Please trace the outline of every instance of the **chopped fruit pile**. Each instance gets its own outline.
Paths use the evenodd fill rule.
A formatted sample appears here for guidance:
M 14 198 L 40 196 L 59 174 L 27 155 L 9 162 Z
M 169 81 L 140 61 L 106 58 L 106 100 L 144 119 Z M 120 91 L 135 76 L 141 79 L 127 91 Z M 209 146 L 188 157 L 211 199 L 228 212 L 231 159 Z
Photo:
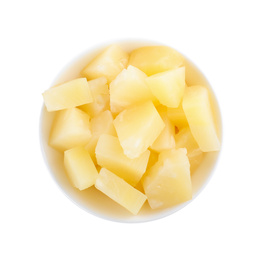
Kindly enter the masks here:
M 187 86 L 185 82 L 186 69 L 183 56 L 172 48 L 164 46 L 151 46 L 138 48 L 128 53 L 116 45 L 111 45 L 98 55 L 80 72 L 83 77 L 53 87 L 43 93 L 44 101 L 48 112 L 56 113 L 49 137 L 49 145 L 58 151 L 64 153 L 64 165 L 69 179 L 74 187 L 82 191 L 94 185 L 98 190 L 135 215 L 139 212 L 146 200 L 152 209 L 167 208 L 191 200 L 192 196 L 192 189 L 191 176 L 202 162 L 205 153 L 219 151 L 220 145 L 211 104 L 209 91 L 206 86 L 194 85 Z

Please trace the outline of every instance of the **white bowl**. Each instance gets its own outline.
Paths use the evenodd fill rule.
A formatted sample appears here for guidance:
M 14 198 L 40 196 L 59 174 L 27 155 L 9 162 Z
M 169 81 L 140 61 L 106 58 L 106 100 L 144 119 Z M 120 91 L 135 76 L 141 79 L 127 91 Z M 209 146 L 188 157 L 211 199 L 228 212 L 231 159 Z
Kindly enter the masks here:
M 150 221 L 162 218 L 176 212 L 181 209 L 193 200 L 203 190 L 214 171 L 214 167 L 219 156 L 219 152 L 214 152 L 206 154 L 201 165 L 192 176 L 193 196 L 192 200 L 182 204 L 166 209 L 156 210 L 152 210 L 146 202 L 137 216 L 134 216 L 126 210 L 100 192 L 93 187 L 83 191 L 80 191 L 72 186 L 68 179 L 63 166 L 63 155 L 50 147 L 48 144 L 48 139 L 51 126 L 54 117 L 54 113 L 47 112 L 43 105 L 40 121 L 40 139 L 41 147 L 46 164 L 54 180 L 68 198 L 81 208 L 90 213 L 96 216 L 109 220 L 121 222 L 141 222 Z M 89 49 L 68 64 L 60 73 L 51 85 L 52 86 L 80 76 L 79 73 L 92 58 L 112 42 Z M 222 143 L 222 127 L 219 107 L 210 85 L 204 76 L 198 76 L 200 70 L 185 56 L 193 74 L 198 72 L 194 83 L 207 86 L 210 90 L 212 98 L 212 103 L 218 130 L 219 137 Z M 165 45 L 165 44 L 149 41 L 142 41 L 138 40 L 134 41 L 129 40 L 113 42 L 118 44 L 124 49 L 128 51 L 138 47 L 150 45 Z M 174 48 L 175 46 L 170 46 Z

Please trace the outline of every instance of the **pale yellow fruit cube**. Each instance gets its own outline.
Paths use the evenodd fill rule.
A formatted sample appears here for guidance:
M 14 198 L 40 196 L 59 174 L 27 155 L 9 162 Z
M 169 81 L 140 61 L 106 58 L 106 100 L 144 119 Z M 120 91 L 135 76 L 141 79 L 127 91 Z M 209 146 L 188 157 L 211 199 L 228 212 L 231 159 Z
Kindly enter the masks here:
M 158 155 L 158 153 L 154 151 L 150 151 L 150 156 L 148 161 L 147 170 L 153 166 L 158 160 L 159 153 Z
M 187 150 L 187 154 L 190 164 L 190 168 L 191 174 L 195 171 L 202 161 L 203 157 L 203 153 L 196 142 L 191 132 L 189 127 L 186 127 L 182 129 L 175 135 L 176 147 L 177 148 L 186 148 Z
M 182 99 L 184 93 L 185 85 L 185 68 L 183 67 L 179 67 L 181 68 L 174 69 L 153 75 L 147 78 L 146 81 L 149 87 L 154 95 L 159 101 L 162 105 L 164 105 L 168 107 L 177 108 L 179 105 Z
M 141 180 L 140 180 L 136 186 L 134 188 L 139 191 L 143 193 L 144 195 L 144 191 Z
M 167 108 L 167 115 L 170 120 L 174 126 L 175 125 L 178 129 L 181 129 L 188 126 L 188 122 L 182 107 L 182 103 L 180 103 L 180 105 L 176 108 Z
M 125 68 L 126 68 L 129 56 L 128 54 L 117 45 L 111 45 L 108 47 L 101 53 L 97 56 L 85 67 L 81 73 L 84 76 L 89 80 L 104 76 L 105 77 L 107 78 L 108 83 L 109 83 Z
M 98 172 L 100 172 L 100 171 L 102 167 L 98 165 L 95 166 Z
M 165 126 L 161 133 L 150 147 L 153 150 L 159 153 L 164 150 L 175 148 L 176 144 L 175 139 L 175 128 L 167 116 L 167 112 L 165 107 L 161 107 L 160 109 L 157 108 L 158 111 L 165 125 Z
M 153 166 L 146 172 L 146 176 L 142 179 L 143 187 L 149 203 L 150 207 L 153 209 L 170 207 L 187 201 L 192 198 L 192 189 L 190 173 L 190 166 L 188 158 L 186 154 L 188 150 L 181 148 L 179 149 L 173 149 L 164 151 L 160 153 L 157 163 Z
M 218 138 L 212 110 L 210 100 L 208 89 L 202 86 L 193 86 L 186 88 L 184 96 L 182 105 L 192 134 L 199 146 L 202 151 L 205 152 L 218 151 L 220 148 L 220 143 Z
M 116 132 L 113 123 L 113 117 L 110 111 L 106 110 L 90 120 L 90 125 L 92 136 L 85 148 L 89 151 L 91 157 L 95 164 L 97 163 L 95 153 L 95 149 L 100 135 L 105 134 L 116 136 Z
M 90 120 L 90 124 L 92 135 L 100 135 L 104 133 L 106 133 L 110 135 L 116 135 L 116 131 L 114 126 L 113 123 L 113 118 L 112 113 L 108 110 L 101 112 L 100 114 Z
M 156 152 L 151 150 L 150 153 L 150 154 L 147 166 L 146 171 L 143 175 L 141 179 L 137 185 L 136 184 L 135 188 L 144 193 L 145 193 L 143 187 L 143 181 L 144 179 L 147 175 L 149 171 L 148 170 L 156 163 L 157 163 L 159 155 L 160 154 Z
M 104 77 L 101 77 L 91 80 L 88 81 L 92 95 L 95 99 L 98 95 L 105 94 L 109 94 L 108 84 L 107 83 L 107 79 Z
M 103 111 L 111 109 L 110 108 L 110 101 L 109 90 L 107 82 L 107 80 L 105 77 L 101 77 L 96 79 L 88 81 L 93 98 L 93 102 L 80 106 L 79 108 L 90 115 L 92 117 L 93 117 L 97 115 Z
M 92 135 L 90 139 L 86 145 L 85 148 L 89 153 L 95 165 L 97 165 L 97 162 L 95 154 L 95 148 L 96 148 L 99 137 L 100 136 L 94 136 Z
M 133 214 L 137 215 L 139 211 L 142 207 L 146 200 L 147 199 L 145 195 L 130 185 L 122 179 L 110 171 L 104 168 L 100 170 L 99 176 L 96 181 L 95 187 L 116 202 L 125 208 Z
M 132 65 L 138 68 L 148 75 L 148 76 L 168 70 L 180 67 L 183 64 L 184 60 L 183 56 L 178 52 L 170 47 L 164 46 L 147 46 L 145 47 L 141 47 L 132 51 L 129 60 L 128 65 Z
M 120 144 L 118 138 L 110 135 L 103 134 L 99 138 L 95 151 L 98 164 L 102 167 L 104 167 L 108 169 L 116 174 L 121 178 L 122 178 L 131 185 L 134 186 L 137 184 L 146 170 L 146 169 L 150 154 L 150 150 L 147 150 L 143 153 L 137 158 L 133 159 L 126 157 Z
M 90 118 L 86 113 L 77 108 L 72 108 L 70 109 L 58 111 L 53 123 L 53 125 L 50 133 L 49 144 L 54 148 L 60 151 L 64 151 L 73 148 L 73 147 L 87 144 L 91 137 L 90 124 L 89 120 Z
M 133 106 L 123 111 L 115 118 L 114 123 L 115 128 L 122 147 L 126 156 L 132 159 L 140 156 L 144 152 L 152 145 L 163 129 L 164 129 L 165 125 L 159 114 L 151 101 L 149 101 L 144 103 Z
M 83 190 L 88 188 L 95 184 L 95 182 L 98 176 L 98 172 L 88 152 L 84 147 L 80 146 L 81 147 L 75 147 L 71 149 L 64 152 L 64 162 L 65 168 L 69 178 L 75 187 L 79 189 L 79 190 Z
M 46 107 L 49 112 L 51 111 L 55 111 L 59 110 L 72 108 L 87 103 L 91 103 L 93 100 L 89 85 L 86 78 L 78 78 L 62 84 L 53 87 L 44 92 L 43 95 L 44 100 Z
M 157 103 L 157 99 L 153 95 L 150 89 L 144 80 L 148 77 L 145 73 L 134 67 L 130 65 L 127 69 L 125 69 L 111 82 L 110 87 L 110 105 L 112 113 L 118 113 L 129 106 L 141 102 L 151 100 Z

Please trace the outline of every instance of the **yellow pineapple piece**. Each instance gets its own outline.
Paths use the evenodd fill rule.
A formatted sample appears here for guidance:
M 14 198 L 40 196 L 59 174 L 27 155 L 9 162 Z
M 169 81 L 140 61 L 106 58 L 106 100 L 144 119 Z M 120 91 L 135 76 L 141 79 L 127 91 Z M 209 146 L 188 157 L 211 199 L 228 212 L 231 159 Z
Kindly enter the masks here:
M 110 108 L 109 103 L 110 99 L 109 95 L 109 91 L 107 83 L 107 79 L 105 77 L 101 77 L 96 79 L 88 81 L 93 98 L 93 102 L 77 107 L 79 108 L 90 115 L 92 117 L 96 116 L 97 115 L 103 111 L 111 109 Z
M 100 114 L 95 117 L 91 119 L 90 124 L 92 135 L 100 135 L 104 133 L 105 133 L 116 136 L 116 131 L 113 124 L 113 118 L 112 113 L 108 110 L 101 112 Z
M 199 146 L 202 151 L 205 152 L 218 151 L 220 148 L 220 143 L 217 134 L 215 124 L 211 107 L 208 89 L 202 86 L 193 86 L 186 88 L 184 96 L 182 105 L 192 134 Z
M 90 124 L 90 125 L 92 136 L 85 148 L 89 151 L 91 157 L 95 164 L 98 162 L 96 162 L 95 149 L 100 135 L 105 134 L 116 136 L 116 132 L 114 127 L 113 124 L 113 118 L 111 113 L 109 110 L 105 110 L 107 111 L 102 112 L 97 116 L 91 119 Z
M 159 155 L 160 154 L 151 150 L 150 152 L 150 156 L 148 161 L 148 165 L 147 166 L 146 171 L 139 182 L 135 188 L 136 188 L 144 193 L 143 184 L 144 177 L 145 179 L 148 173 L 149 173 L 149 169 L 154 165 L 157 163 Z
M 71 149 L 64 152 L 64 163 L 66 171 L 70 179 L 74 186 L 80 190 L 83 190 L 95 184 L 95 182 L 98 176 L 98 172 L 88 152 L 84 147 L 80 146 L 81 147 L 75 147 Z
M 108 80 L 104 77 L 101 77 L 88 81 L 91 91 L 93 97 L 95 98 L 99 95 L 104 94 L 109 94 L 108 86 L 107 81 Z
M 98 165 L 95 165 L 96 168 L 99 173 L 102 167 Z
M 158 155 L 160 155 L 156 152 L 152 151 L 150 151 L 150 154 L 147 167 L 147 170 L 153 166 L 158 160 Z
M 53 124 L 50 134 L 49 145 L 56 149 L 60 151 L 64 151 L 73 148 L 73 147 L 87 144 L 91 137 L 90 125 L 89 120 L 89 116 L 84 112 L 77 108 L 72 108 L 70 109 L 58 111 Z
M 139 190 L 144 193 L 143 184 L 144 179 L 145 179 L 150 172 L 149 169 L 157 163 L 159 155 L 160 154 L 152 150 L 149 152 L 151 152 L 150 155 L 146 171 L 142 177 L 140 181 L 135 188 Z M 192 167 L 190 164 L 190 168 Z
M 175 50 L 169 47 L 165 46 L 147 46 L 145 47 L 141 47 L 132 51 L 129 60 L 128 65 L 133 65 L 141 70 L 149 76 L 158 73 L 166 71 L 172 69 L 180 67 L 183 63 L 184 59 L 182 55 Z
M 167 108 L 167 115 L 170 120 L 174 126 L 175 125 L 178 129 L 181 129 L 188 126 L 188 122 L 182 107 L 182 103 L 180 103 L 180 105 L 176 108 Z
M 134 67 L 130 65 L 127 69 L 125 69 L 111 82 L 110 87 L 110 105 L 112 113 L 118 113 L 129 106 L 141 102 L 151 100 L 157 103 L 157 99 L 153 95 L 150 89 L 144 80 L 148 77 L 145 73 Z
M 139 191 L 143 193 L 144 195 L 144 191 L 141 180 L 140 180 L 136 186 L 134 188 Z
M 186 127 L 182 129 L 175 135 L 176 147 L 177 148 L 186 148 L 187 150 L 187 154 L 190 164 L 190 170 L 191 174 L 195 171 L 200 164 L 203 158 L 203 153 L 196 142 L 191 132 L 189 127 Z
M 139 211 L 147 199 L 145 195 L 130 185 L 122 179 L 110 171 L 104 168 L 102 168 L 99 173 L 99 176 L 96 181 L 95 187 L 116 202 L 125 208 L 133 214 L 137 215 Z
M 97 56 L 85 67 L 81 73 L 84 76 L 89 80 L 104 76 L 105 77 L 107 78 L 108 83 L 109 83 L 125 68 L 126 68 L 128 60 L 128 54 L 124 51 L 117 45 L 111 45 L 108 47 L 101 53 Z
M 44 100 L 46 107 L 49 112 L 54 111 L 71 108 L 87 103 L 92 103 L 93 99 L 89 86 L 88 82 L 87 82 L 86 78 L 78 78 L 59 85 L 53 87 L 44 92 L 43 95 Z
M 138 183 L 145 171 L 147 166 L 148 160 L 150 155 L 150 151 L 148 149 L 137 158 L 133 159 L 126 157 L 120 144 L 118 138 L 110 135 L 102 134 L 99 138 L 96 148 L 95 152 L 96 154 L 97 162 L 100 166 L 108 169 L 116 174 L 121 178 L 122 178 L 131 185 L 134 186 Z
M 146 81 L 149 87 L 154 95 L 159 101 L 162 105 L 164 105 L 168 107 L 177 108 L 179 105 L 182 99 L 184 93 L 185 85 L 185 69 L 186 68 L 182 67 L 180 68 L 174 69 L 156 74 L 153 75 L 147 78 Z
M 114 123 L 115 128 L 122 147 L 126 156 L 132 159 L 138 157 L 150 147 L 156 139 L 164 128 L 165 125 L 156 109 L 151 101 L 149 101 L 131 107 L 123 111 L 115 118 Z
M 175 139 L 175 128 L 167 116 L 166 108 L 164 107 L 160 107 L 159 109 L 157 108 L 158 111 L 165 125 L 165 126 L 161 133 L 150 147 L 153 150 L 159 153 L 164 150 L 175 148 L 176 144 Z
M 99 137 L 100 136 L 91 136 L 90 140 L 88 142 L 85 147 L 85 148 L 89 153 L 95 165 L 97 165 L 97 162 L 95 154 L 95 150 Z
M 189 200 L 192 198 L 192 189 L 190 173 L 190 166 L 188 158 L 186 154 L 187 150 L 183 148 L 173 149 L 164 151 L 160 153 L 159 158 L 156 164 L 149 169 L 146 173 L 146 176 L 142 180 L 144 190 L 151 208 L 153 209 L 170 207 Z

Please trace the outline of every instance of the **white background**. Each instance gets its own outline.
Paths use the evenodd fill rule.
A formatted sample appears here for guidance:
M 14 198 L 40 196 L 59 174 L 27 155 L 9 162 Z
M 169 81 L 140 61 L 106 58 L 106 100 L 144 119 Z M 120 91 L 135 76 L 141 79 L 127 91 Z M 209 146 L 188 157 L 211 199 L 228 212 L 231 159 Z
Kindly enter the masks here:
M 0 5 L 0 89 L 1 150 L 0 189 L 0 259 L 191 259 L 263 259 L 263 168 L 262 85 L 263 65 L 263 40 L 262 36 L 263 20 L 261 1 L 186 1 L 146 1 L 141 0 L 123 1 L 76 1 L 9 1 L 1 0 Z M 42 103 L 41 93 L 48 88 L 59 71 L 72 59 L 88 48 L 112 40 L 129 38 L 155 40 L 173 46 L 191 58 L 207 76 L 213 87 L 221 108 L 223 123 L 223 145 L 220 159 L 213 177 L 203 192 L 184 209 L 168 217 L 156 221 L 139 224 L 124 224 L 107 221 L 88 214 L 69 201 L 59 189 L 46 168 L 41 154 L 39 142 L 39 120 Z

